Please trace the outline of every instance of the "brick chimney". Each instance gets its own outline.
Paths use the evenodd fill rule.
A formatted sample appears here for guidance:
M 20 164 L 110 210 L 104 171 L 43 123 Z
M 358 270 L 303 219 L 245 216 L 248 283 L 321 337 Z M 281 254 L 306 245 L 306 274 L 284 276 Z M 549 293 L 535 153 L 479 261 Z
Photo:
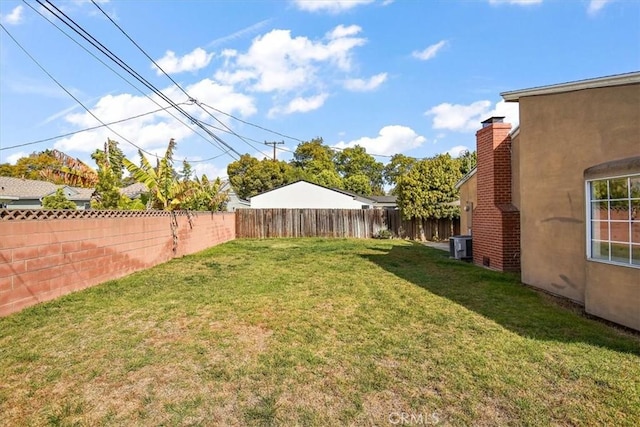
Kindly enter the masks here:
M 473 217 L 473 259 L 475 264 L 499 271 L 520 271 L 520 220 L 519 211 L 512 204 L 511 153 L 511 139 L 510 135 L 511 125 L 503 122 L 504 117 L 492 117 L 482 122 L 482 128 L 476 133 L 477 149 L 477 205 Z

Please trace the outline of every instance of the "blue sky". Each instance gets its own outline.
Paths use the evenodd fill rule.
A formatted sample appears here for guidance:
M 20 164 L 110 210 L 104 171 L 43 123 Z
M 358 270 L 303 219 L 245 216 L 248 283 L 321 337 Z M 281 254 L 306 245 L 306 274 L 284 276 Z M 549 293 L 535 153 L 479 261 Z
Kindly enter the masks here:
M 179 143 L 175 160 L 189 159 L 201 174 L 225 176 L 227 164 L 238 157 L 235 151 L 262 157 L 273 152 L 263 141 L 282 141 L 277 158 L 288 160 L 299 141 L 321 136 L 326 144 L 340 148 L 360 144 L 384 163 L 395 153 L 421 158 L 447 152 L 457 156 L 465 147 L 473 150 L 480 121 L 494 114 L 505 115 L 512 124 L 519 122 L 517 104 L 504 104 L 500 92 L 640 70 L 640 1 L 632 0 L 348 0 L 208 1 L 100 0 L 98 4 L 198 105 L 181 104 L 182 108 L 225 142 L 217 142 L 173 109 L 147 114 L 170 105 L 94 49 L 35 1 L 0 0 L 0 55 L 0 162 L 11 162 L 31 152 L 55 148 L 94 165 L 89 155 L 109 138 L 118 140 L 128 157 L 135 158 L 136 145 L 151 153 L 162 153 L 171 137 Z M 91 1 L 50 1 L 175 103 L 186 103 L 190 98 L 160 71 Z M 11 147 L 144 114 L 138 118 L 61 138 L 15 148 Z M 9 34 L 57 81 L 92 112 L 92 116 L 48 76 L 14 43 Z M 76 40 L 118 72 L 122 78 L 69 39 Z

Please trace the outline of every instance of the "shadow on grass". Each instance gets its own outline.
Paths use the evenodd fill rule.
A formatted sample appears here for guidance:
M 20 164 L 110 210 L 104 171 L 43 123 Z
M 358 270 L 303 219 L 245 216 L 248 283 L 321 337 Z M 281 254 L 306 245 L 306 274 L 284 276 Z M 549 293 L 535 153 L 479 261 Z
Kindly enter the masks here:
M 410 245 L 392 246 L 390 250 L 361 255 L 385 270 L 434 294 L 443 297 L 479 314 L 522 336 L 539 340 L 583 343 L 622 352 L 640 355 L 640 336 L 632 332 L 587 317 L 580 307 L 534 290 L 520 283 L 519 275 L 492 271 L 467 263 L 450 259 L 446 252 L 419 244 L 414 242 Z

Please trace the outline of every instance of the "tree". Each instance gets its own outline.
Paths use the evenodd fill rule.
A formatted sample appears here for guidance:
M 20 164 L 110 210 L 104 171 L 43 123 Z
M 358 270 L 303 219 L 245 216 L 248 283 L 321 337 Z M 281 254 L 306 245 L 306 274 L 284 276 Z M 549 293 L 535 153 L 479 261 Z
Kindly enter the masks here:
M 362 195 L 384 195 L 383 180 L 383 175 L 384 165 L 376 161 L 374 157 L 366 153 L 366 149 L 360 146 L 356 146 L 352 148 L 346 148 L 335 155 L 336 166 L 338 171 L 345 181 L 350 177 L 357 175 L 363 175 L 368 178 L 370 187 L 370 192 Z
M 465 175 L 475 168 L 477 164 L 477 155 L 476 151 L 470 152 L 466 150 L 456 159 L 459 163 L 460 171 L 463 176 Z
M 313 182 L 317 184 L 325 187 L 337 189 L 342 189 L 346 187 L 343 180 L 338 173 L 334 170 L 324 170 L 319 173 L 311 177 L 307 181 Z
M 173 152 L 176 145 L 175 140 L 171 138 L 164 156 L 158 160 L 155 169 L 139 149 L 138 151 L 140 158 L 140 167 L 124 157 L 123 163 L 135 180 L 146 185 L 150 192 L 150 196 L 147 207 L 165 210 L 170 210 L 179 209 L 182 203 L 186 187 L 178 181 L 176 172 L 173 168 Z
M 46 152 L 35 152 L 28 156 L 18 159 L 15 165 L 10 165 L 2 167 L 2 172 L 3 176 L 9 176 L 28 179 L 37 180 L 41 179 L 41 171 L 42 171 L 48 168 L 59 168 L 62 166 L 60 162 Z
M 229 164 L 227 168 L 227 173 L 231 184 L 239 197 L 245 199 L 288 183 L 292 182 L 294 175 L 292 166 L 284 161 L 274 161 L 270 159 L 264 159 L 260 161 L 249 155 L 245 154 L 238 160 Z
M 358 174 L 356 175 L 352 175 L 344 179 L 344 189 L 351 192 L 361 195 L 371 195 L 372 191 L 370 181 L 368 177 L 362 174 Z
M 404 218 L 408 219 L 447 218 L 453 218 L 459 216 L 459 207 L 452 204 L 458 198 L 455 185 L 462 175 L 458 163 L 447 154 L 443 154 L 430 159 L 425 159 L 417 162 L 411 170 L 398 178 L 397 191 L 397 202 Z
M 409 172 L 418 160 L 412 157 L 401 154 L 396 154 L 392 156 L 390 161 L 384 168 L 383 174 L 385 182 L 393 187 L 391 193 L 395 194 L 395 188 L 399 177 Z
M 91 205 L 93 209 L 124 209 L 131 210 L 144 208 L 141 202 L 136 203 L 121 193 L 124 169 L 124 161 L 125 157 L 122 151 L 118 147 L 118 142 L 108 139 L 104 146 L 104 150 L 96 150 L 91 156 L 97 164 L 98 169 L 97 173 L 98 179 L 93 196 L 92 195 Z
M 335 170 L 334 154 L 331 148 L 323 144 L 323 138 L 315 138 L 310 141 L 299 144 L 295 150 L 291 164 L 295 167 L 311 174 L 318 174 L 326 170 Z
M 52 210 L 56 209 L 71 210 L 76 210 L 76 205 L 74 202 L 67 199 L 63 191 L 63 188 L 58 188 L 55 193 L 47 196 L 43 197 L 42 201 L 42 205 L 43 209 L 48 209 Z
M 226 205 L 228 201 L 228 191 L 224 192 L 220 191 L 222 184 L 218 177 L 213 181 L 209 180 L 205 174 L 201 178 L 195 177 L 195 180 L 189 181 L 189 187 L 185 201 L 182 206 L 185 209 L 200 211 L 222 211 L 226 209 Z
M 0 165 L 0 176 L 9 176 L 34 180 L 43 180 L 61 185 L 75 186 L 89 188 L 93 187 L 97 182 L 97 175 L 94 170 L 78 159 L 70 157 L 64 153 L 57 150 L 44 150 L 46 151 L 32 153 L 30 156 L 19 158 L 15 165 L 6 164 Z

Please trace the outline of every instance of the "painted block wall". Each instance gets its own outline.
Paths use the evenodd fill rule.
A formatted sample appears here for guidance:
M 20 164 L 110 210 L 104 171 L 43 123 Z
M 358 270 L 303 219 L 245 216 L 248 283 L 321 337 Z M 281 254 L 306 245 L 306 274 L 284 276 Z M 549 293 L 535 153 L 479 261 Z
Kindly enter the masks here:
M 32 305 L 160 264 L 174 258 L 197 252 L 235 238 L 235 214 L 202 212 L 172 216 L 167 211 L 166 215 L 127 217 L 17 220 L 0 220 L 0 316 L 5 316 Z

